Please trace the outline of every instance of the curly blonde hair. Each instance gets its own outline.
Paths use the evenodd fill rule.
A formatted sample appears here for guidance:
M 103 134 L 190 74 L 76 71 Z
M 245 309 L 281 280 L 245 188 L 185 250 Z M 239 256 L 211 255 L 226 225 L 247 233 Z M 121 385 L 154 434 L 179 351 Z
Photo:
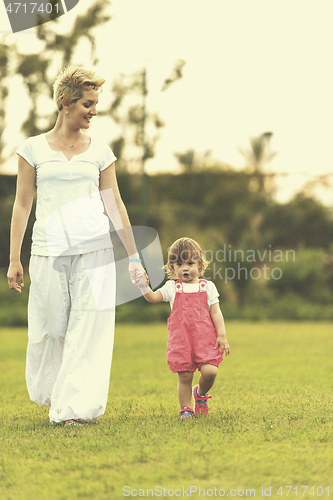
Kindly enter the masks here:
M 164 265 L 165 272 L 168 277 L 172 279 L 176 278 L 175 271 L 174 273 L 173 265 L 180 262 L 188 262 L 189 260 L 198 261 L 200 265 L 200 276 L 203 276 L 204 272 L 208 266 L 210 262 L 205 257 L 203 251 L 200 246 L 196 241 L 192 239 L 187 237 L 183 237 L 175 241 L 170 247 L 168 253 L 168 262 Z
M 63 100 L 64 98 L 67 105 L 82 98 L 84 90 L 100 90 L 105 81 L 106 80 L 99 76 L 93 71 L 84 69 L 80 67 L 71 65 L 61 70 L 56 79 L 53 86 L 53 92 L 54 98 L 58 111 L 63 110 Z

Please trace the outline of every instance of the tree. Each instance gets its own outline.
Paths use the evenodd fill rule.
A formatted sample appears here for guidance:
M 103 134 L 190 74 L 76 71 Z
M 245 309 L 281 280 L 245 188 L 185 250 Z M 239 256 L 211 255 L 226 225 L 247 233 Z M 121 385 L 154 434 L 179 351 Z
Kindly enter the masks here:
M 6 44 L 5 37 L 0 44 L 0 166 L 7 160 L 3 155 L 4 150 L 5 146 L 4 138 L 4 134 L 6 123 L 6 103 L 9 93 L 8 85 L 7 82 L 10 75 L 10 71 L 9 62 L 14 56 L 15 50 L 15 46 Z
M 178 60 L 175 64 L 175 65 L 171 74 L 168 78 L 166 78 L 161 89 L 162 92 L 166 90 L 174 83 L 183 77 L 183 67 L 185 66 L 186 62 L 183 60 Z
M 264 170 L 264 166 L 272 160 L 276 156 L 277 152 L 271 152 L 269 149 L 270 141 L 273 134 L 272 132 L 266 132 L 259 136 L 250 138 L 250 148 L 239 148 L 240 153 L 244 156 L 247 162 L 247 166 L 251 167 L 254 171 L 261 172 Z
M 300 246 L 307 248 L 321 248 L 329 250 L 332 244 L 333 236 L 333 224 L 332 215 L 329 209 L 313 198 L 309 197 L 306 193 L 298 193 L 292 200 L 284 204 L 273 204 L 267 207 L 263 215 L 263 220 L 261 226 L 261 231 L 265 241 L 275 247 L 294 249 Z
M 84 37 L 88 38 L 91 45 L 91 56 L 93 60 L 93 65 L 97 64 L 98 60 L 96 56 L 96 51 L 95 38 L 92 32 L 93 29 L 105 23 L 111 19 L 110 15 L 105 13 L 106 8 L 111 5 L 110 0 L 97 0 L 88 9 L 84 14 L 77 16 L 71 30 L 66 34 L 62 35 L 55 32 L 50 29 L 50 24 L 46 27 L 44 24 L 37 27 L 37 37 L 45 42 L 45 51 L 60 52 L 62 55 L 62 66 L 68 65 L 81 38 Z
M 51 65 L 57 52 L 62 56 L 62 67 L 70 64 L 76 48 L 82 37 L 88 38 L 91 46 L 91 57 L 94 66 L 98 61 L 96 55 L 95 38 L 92 31 L 98 26 L 107 22 L 111 17 L 104 12 L 111 3 L 107 0 L 97 0 L 85 13 L 77 17 L 72 27 L 69 32 L 63 35 L 56 33 L 52 28 L 58 19 L 53 20 L 52 23 L 42 24 L 36 28 L 37 38 L 44 43 L 44 49 L 37 53 L 25 55 L 18 54 L 17 73 L 23 76 L 23 81 L 27 88 L 31 101 L 31 107 L 27 118 L 22 125 L 22 130 L 26 136 L 32 136 L 45 132 L 51 128 L 55 121 L 57 112 L 44 114 L 39 103 L 41 96 L 48 95 L 52 100 L 52 86 L 54 79 L 54 74 L 49 75 Z
M 255 175 L 252 189 L 260 191 L 271 189 L 268 185 L 268 178 L 264 170 L 264 168 L 278 153 L 270 151 L 270 143 L 273 133 L 271 132 L 266 132 L 256 137 L 250 137 L 250 148 L 239 148 L 239 152 L 243 155 L 247 163 L 247 167 L 251 169 Z
M 157 113 L 152 113 L 147 111 L 146 102 L 146 97 L 148 93 L 147 78 L 147 73 L 145 67 L 142 71 L 136 72 L 130 75 L 120 75 L 113 85 L 112 90 L 114 98 L 109 108 L 104 114 L 111 116 L 114 121 L 119 127 L 119 136 L 111 143 L 111 147 L 119 160 L 118 163 L 121 168 L 126 169 L 131 165 L 135 165 L 135 170 L 139 170 L 138 165 L 141 165 L 141 193 L 140 222 L 142 226 L 147 226 L 149 189 L 148 185 L 149 181 L 148 176 L 145 171 L 145 163 L 147 159 L 154 157 L 156 143 L 159 138 L 159 129 L 163 127 L 164 123 Z M 164 81 L 161 91 L 166 90 L 171 85 L 182 77 L 182 69 L 186 62 L 181 60 L 176 62 L 172 74 Z
M 158 130 L 163 127 L 164 123 L 157 113 L 151 113 L 147 111 L 145 101 L 148 92 L 145 69 L 128 75 L 120 74 L 113 83 L 111 90 L 113 95 L 113 99 L 108 109 L 100 114 L 110 116 L 118 127 L 119 132 L 118 136 L 111 143 L 110 145 L 118 159 L 118 166 L 127 170 L 130 164 L 136 165 L 136 170 L 145 160 L 153 157 L 155 153 L 155 146 L 159 136 Z M 148 127 L 150 128 L 150 136 L 145 132 Z
M 113 96 L 113 100 L 110 106 L 103 114 L 110 116 L 118 126 L 119 134 L 117 138 L 110 144 L 116 156 L 121 159 L 118 162 L 120 168 L 128 168 L 130 164 L 136 164 L 141 166 L 142 173 L 144 170 L 144 165 L 146 160 L 154 157 L 156 143 L 160 136 L 159 131 L 165 125 L 163 121 L 156 112 L 147 111 L 146 98 L 148 94 L 147 72 L 145 68 L 141 70 L 128 75 L 121 74 L 114 82 L 111 89 Z M 181 78 L 183 74 L 183 68 L 186 64 L 184 60 L 178 60 L 175 64 L 170 76 L 165 79 L 161 88 L 162 92 L 166 90 L 173 84 Z
M 213 166 L 213 164 L 215 168 L 220 162 L 211 159 L 211 151 L 205 151 L 205 153 L 196 153 L 193 149 L 189 149 L 183 153 L 174 153 L 174 154 L 182 168 L 183 168 L 184 172 L 190 172 L 199 171 L 204 169 L 208 166 L 207 164 L 209 160 L 209 166 Z M 221 163 L 221 167 L 226 166 Z

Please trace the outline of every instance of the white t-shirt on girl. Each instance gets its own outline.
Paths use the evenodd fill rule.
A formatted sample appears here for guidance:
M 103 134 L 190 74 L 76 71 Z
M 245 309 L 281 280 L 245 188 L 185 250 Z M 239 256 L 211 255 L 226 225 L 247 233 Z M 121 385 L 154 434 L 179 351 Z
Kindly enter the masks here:
M 172 280 L 168 280 L 162 287 L 158 289 L 161 293 L 164 301 L 166 302 L 170 302 L 171 309 L 172 309 L 176 293 L 176 281 Z M 206 287 L 208 303 L 209 308 L 215 303 L 219 302 L 219 294 L 216 287 L 214 283 L 210 281 L 207 281 L 207 289 Z M 199 292 L 199 283 L 193 284 L 186 283 L 182 283 L 183 287 L 183 293 L 190 293 Z
M 36 171 L 37 200 L 36 213 L 36 219 L 33 230 L 31 254 L 48 256 L 73 255 L 90 252 L 95 250 L 112 247 L 109 220 L 105 212 L 99 189 L 99 174 L 117 159 L 107 144 L 92 140 L 86 151 L 68 160 L 62 152 L 52 150 L 49 145 L 45 133 L 37 136 L 28 138 L 15 152 L 24 158 Z

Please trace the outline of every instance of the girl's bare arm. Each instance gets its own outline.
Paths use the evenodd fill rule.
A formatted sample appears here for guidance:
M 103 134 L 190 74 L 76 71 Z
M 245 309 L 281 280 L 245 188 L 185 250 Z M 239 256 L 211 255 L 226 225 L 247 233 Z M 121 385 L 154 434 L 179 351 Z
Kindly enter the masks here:
M 158 290 L 154 292 L 146 283 L 139 285 L 139 287 L 143 295 L 148 302 L 153 303 L 157 303 L 163 301 L 163 297 L 161 292 Z
M 215 346 L 215 350 L 219 346 L 221 347 L 222 355 L 224 351 L 226 355 L 230 355 L 230 348 L 226 336 L 225 326 L 223 316 L 218 302 L 210 306 L 210 314 L 217 333 L 217 338 Z

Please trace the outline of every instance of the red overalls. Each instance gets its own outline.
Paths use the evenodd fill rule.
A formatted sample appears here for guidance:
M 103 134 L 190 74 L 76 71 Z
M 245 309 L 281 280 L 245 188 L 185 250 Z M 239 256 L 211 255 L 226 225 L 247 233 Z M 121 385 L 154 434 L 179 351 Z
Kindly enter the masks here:
M 199 285 L 199 292 L 189 293 L 184 293 L 182 283 L 179 279 L 176 283 L 176 293 L 171 314 L 168 321 L 167 361 L 168 365 L 172 372 L 190 371 L 193 372 L 198 368 L 200 370 L 202 364 L 210 364 L 218 367 L 223 359 L 220 348 L 214 349 L 216 342 L 217 334 L 209 312 L 207 293 L 207 280 L 200 280 Z

